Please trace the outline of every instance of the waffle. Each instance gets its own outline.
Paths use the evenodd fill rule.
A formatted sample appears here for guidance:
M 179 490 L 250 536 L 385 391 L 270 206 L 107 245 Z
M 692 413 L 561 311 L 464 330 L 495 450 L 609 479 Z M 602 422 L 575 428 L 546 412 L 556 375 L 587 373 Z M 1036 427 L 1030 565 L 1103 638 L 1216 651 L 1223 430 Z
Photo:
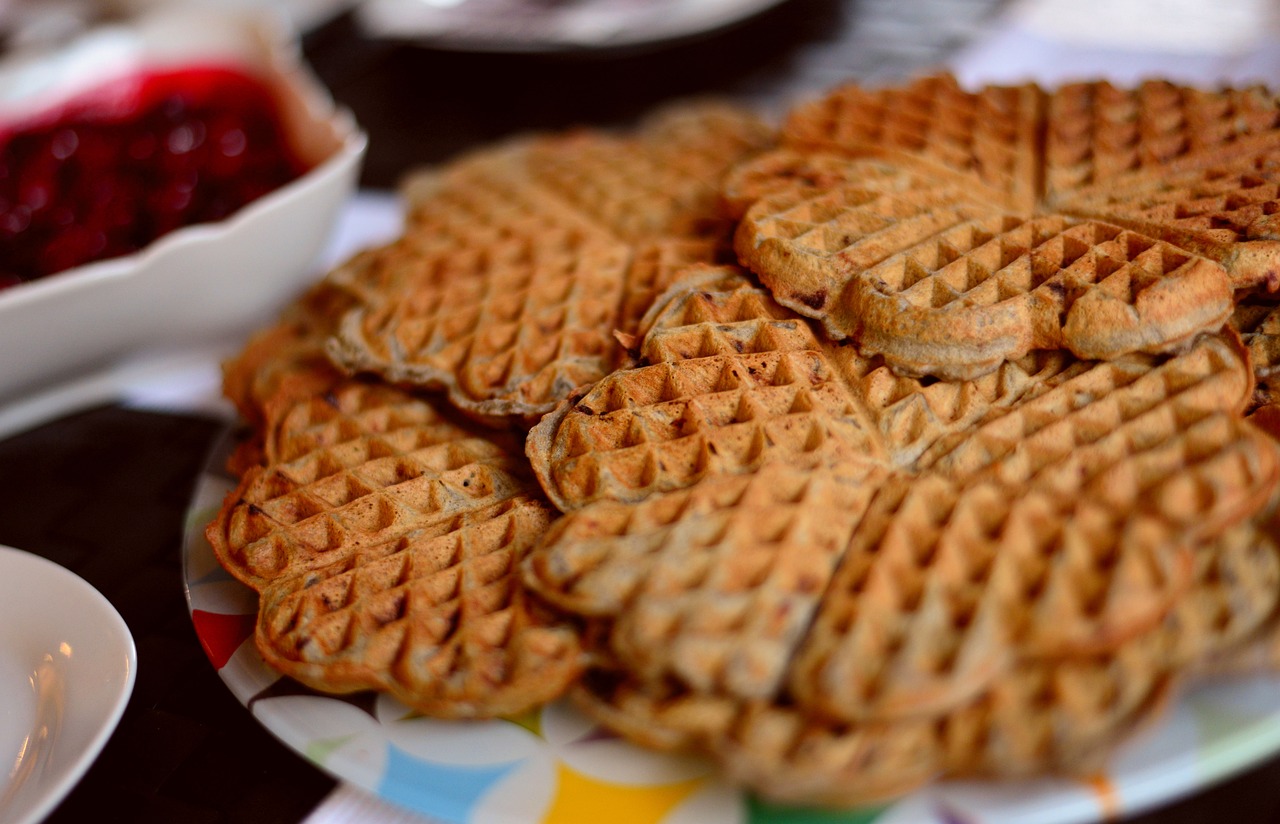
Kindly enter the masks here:
M 1121 90 L 1101 81 L 1064 86 L 1049 97 L 1047 106 L 1045 159 L 1046 199 L 1054 208 L 1131 227 L 1222 263 L 1240 288 L 1264 284 L 1274 290 L 1280 283 L 1280 250 L 1272 214 L 1277 208 L 1277 179 L 1273 168 L 1275 153 L 1280 146 L 1280 115 L 1273 94 L 1259 87 L 1208 92 L 1151 80 L 1136 88 Z
M 731 224 L 719 211 L 719 179 L 733 162 L 762 147 L 769 135 L 757 119 L 727 106 L 703 103 L 664 110 L 625 135 L 586 129 L 523 139 L 463 157 L 444 169 L 422 174 L 406 184 L 407 215 L 405 235 L 384 249 L 372 251 L 335 270 L 327 280 L 355 300 L 330 344 L 329 357 L 349 372 L 369 372 L 400 385 L 444 390 L 457 408 L 486 422 L 534 421 L 572 391 L 607 374 L 627 354 L 613 333 L 631 331 L 651 301 L 689 263 L 714 261 L 726 255 Z
M 791 695 L 810 711 L 849 721 L 882 721 L 954 711 L 985 691 L 1008 671 L 1019 653 L 1035 659 L 1100 652 L 1107 653 L 1159 622 L 1188 584 L 1192 556 L 1175 529 L 1157 519 L 1117 517 L 1092 501 L 1067 503 L 1039 491 L 1015 497 L 1008 488 L 981 484 L 967 488 L 931 475 L 879 490 L 868 517 L 861 523 L 790 670 Z M 1116 570 L 1101 570 L 1113 561 Z
M 303 683 L 330 693 L 374 689 L 389 693 L 411 707 L 432 716 L 470 718 L 517 714 L 558 697 L 579 673 L 582 664 L 577 635 L 519 588 L 513 568 L 550 522 L 547 507 L 534 499 L 516 497 L 411 531 L 397 538 L 362 547 L 340 562 L 275 578 L 263 588 L 255 640 L 267 664 Z
M 781 317 L 784 311 L 730 268 L 710 268 L 689 275 L 689 289 L 679 291 L 687 300 L 669 309 L 674 315 L 692 314 L 690 325 L 659 315 L 658 321 L 680 325 L 648 334 L 638 355 L 645 366 L 615 372 L 549 414 L 530 432 L 527 449 L 544 490 L 566 512 L 594 499 L 640 500 L 651 493 L 689 486 L 704 477 L 754 469 L 778 454 L 810 466 L 840 456 L 852 458 L 877 452 L 864 415 L 849 406 L 849 400 L 808 323 L 795 317 Z M 697 318 L 713 315 L 753 314 L 761 306 L 767 315 L 724 324 Z M 727 291 L 707 291 L 721 286 L 727 277 Z
M 1153 82 L 1125 91 L 1100 83 L 1070 85 L 1051 94 L 1031 87 L 962 90 L 948 77 L 932 77 L 898 88 L 870 90 L 847 86 L 792 111 L 782 132 L 779 149 L 736 168 L 725 184 L 725 199 L 742 218 L 734 242 L 740 258 L 787 307 L 823 322 L 828 335 L 853 341 L 865 357 L 881 356 L 899 372 L 960 380 L 972 378 L 1037 349 L 1064 348 L 1083 359 L 1112 359 L 1127 354 L 1176 352 L 1197 334 L 1218 330 L 1231 312 L 1233 290 L 1280 284 L 1280 247 L 1272 213 L 1280 209 L 1273 166 L 1280 148 L 1280 107 L 1261 89 L 1204 92 Z
M 1262 88 L 1226 89 L 1214 92 L 1178 86 L 1166 81 L 1151 80 L 1127 90 L 1102 81 L 1067 84 L 1047 95 L 1045 121 L 1045 188 L 1048 199 L 1091 189 L 1124 188 L 1130 180 L 1149 180 L 1153 171 L 1163 174 L 1219 166 L 1225 161 L 1273 150 L 1280 135 L 1280 117 L 1274 96 Z
M 256 643 L 266 662 L 302 682 L 330 693 L 379 688 L 424 712 L 444 717 L 478 717 L 520 711 L 557 696 L 581 668 L 577 635 L 562 621 L 531 602 L 517 583 L 515 567 L 551 521 L 551 514 L 518 455 L 517 444 L 448 418 L 427 402 L 393 387 L 339 378 L 310 380 L 296 370 L 283 398 L 269 399 L 255 465 L 240 457 L 241 479 L 205 532 L 217 558 L 228 571 L 260 593 Z M 324 385 L 322 392 L 300 398 L 299 386 Z

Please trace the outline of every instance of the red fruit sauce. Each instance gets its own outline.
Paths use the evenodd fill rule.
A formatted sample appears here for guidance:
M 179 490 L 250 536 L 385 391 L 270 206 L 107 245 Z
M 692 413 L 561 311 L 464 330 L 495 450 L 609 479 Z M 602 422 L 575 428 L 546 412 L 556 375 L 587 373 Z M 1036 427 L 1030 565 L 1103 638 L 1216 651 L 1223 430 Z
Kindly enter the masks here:
M 120 79 L 79 96 L 60 107 L 19 124 L 0 125 L 0 289 L 93 261 L 130 254 L 176 228 L 220 219 L 306 172 L 306 167 L 288 145 L 271 91 L 259 80 L 235 70 L 215 67 L 189 68 Z

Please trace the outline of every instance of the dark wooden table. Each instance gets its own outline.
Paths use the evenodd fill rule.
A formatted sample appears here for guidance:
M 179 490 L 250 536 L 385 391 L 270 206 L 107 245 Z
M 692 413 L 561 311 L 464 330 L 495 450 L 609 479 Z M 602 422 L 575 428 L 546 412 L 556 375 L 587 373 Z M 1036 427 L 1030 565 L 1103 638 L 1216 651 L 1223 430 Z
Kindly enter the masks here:
M 138 645 L 138 682 L 123 718 L 98 761 L 48 821 L 239 822 L 296 824 L 335 786 L 333 781 L 266 733 L 223 685 L 198 644 L 184 602 L 179 552 L 184 514 L 197 475 L 222 423 L 199 415 L 162 414 L 110 404 L 67 416 L 0 441 L 0 542 L 37 552 L 77 572 L 106 595 L 126 619 Z M 675 97 L 714 93 L 774 106 L 798 90 L 818 91 L 843 76 L 888 80 L 938 63 L 978 30 L 995 5 L 989 0 L 838 2 L 834 0 L 793 0 L 759 17 L 719 32 L 656 48 L 622 52 L 539 55 L 466 54 L 364 39 L 349 17 L 341 17 L 308 34 L 305 52 L 323 81 L 351 108 L 372 136 L 364 186 L 388 189 L 409 169 L 521 130 L 584 124 L 625 124 L 657 104 Z M 1273 760 L 1184 801 L 1133 819 L 1142 823 L 1280 822 L 1280 759 Z

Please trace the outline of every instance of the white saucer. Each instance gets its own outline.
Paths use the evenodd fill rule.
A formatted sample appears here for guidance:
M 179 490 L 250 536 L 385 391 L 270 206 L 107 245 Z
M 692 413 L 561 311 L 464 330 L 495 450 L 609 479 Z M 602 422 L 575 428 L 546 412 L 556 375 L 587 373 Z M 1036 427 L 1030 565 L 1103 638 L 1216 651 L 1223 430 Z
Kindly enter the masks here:
M 76 574 L 39 556 L 0 545 L 0 819 L 8 824 L 33 824 L 46 816 L 80 779 L 101 750 L 120 719 L 134 684 L 136 673 L 136 650 L 125 622 L 105 597 Z

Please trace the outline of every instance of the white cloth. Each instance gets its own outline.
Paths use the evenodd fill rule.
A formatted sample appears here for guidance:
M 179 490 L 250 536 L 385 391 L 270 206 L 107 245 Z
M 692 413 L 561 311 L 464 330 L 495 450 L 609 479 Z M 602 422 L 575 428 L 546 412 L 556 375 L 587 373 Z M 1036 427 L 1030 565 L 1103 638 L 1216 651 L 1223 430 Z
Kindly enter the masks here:
M 1133 85 L 1152 77 L 1205 87 L 1259 83 L 1280 86 L 1280 5 L 1260 0 L 1056 0 L 1024 0 L 1012 6 L 987 34 L 964 47 L 950 63 L 960 82 L 970 88 L 990 83 L 1037 82 L 1051 87 L 1074 80 L 1104 77 L 1120 85 Z

